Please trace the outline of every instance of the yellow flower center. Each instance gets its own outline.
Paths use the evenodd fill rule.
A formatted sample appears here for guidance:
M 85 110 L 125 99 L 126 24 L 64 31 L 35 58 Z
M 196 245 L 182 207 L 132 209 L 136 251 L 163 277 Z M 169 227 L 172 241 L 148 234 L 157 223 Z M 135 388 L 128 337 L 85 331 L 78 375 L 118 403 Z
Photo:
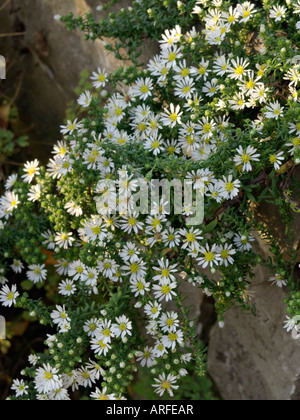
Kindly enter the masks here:
M 176 334 L 172 333 L 170 335 L 169 333 L 169 337 L 168 335 L 170 341 L 176 341 L 178 337 L 177 336 Z
M 204 254 L 206 261 L 210 262 L 214 260 L 215 256 L 215 254 L 211 252 L 206 253 Z
M 140 268 L 138 264 L 137 263 L 133 263 L 135 264 L 132 264 L 130 268 L 132 273 L 138 273 L 140 270 Z
M 177 115 L 176 113 L 174 113 L 170 114 L 170 117 L 169 117 L 172 122 L 175 122 L 176 121 L 178 116 Z
M 118 115 L 118 117 L 122 115 L 123 112 L 121 108 L 119 107 L 115 109 L 115 113 L 117 117 Z
M 166 285 L 164 285 L 161 289 L 161 290 L 164 295 L 168 295 L 171 291 L 172 290 L 170 286 Z
M 244 71 L 244 68 L 242 66 L 238 66 L 235 70 L 235 73 L 238 75 L 243 75 Z
M 206 133 L 210 132 L 211 131 L 211 127 L 210 123 L 208 123 L 204 125 L 203 128 L 203 132 Z
M 137 286 L 139 291 L 142 291 L 144 288 L 144 284 L 142 282 L 138 282 Z
M 206 68 L 202 66 L 200 66 L 198 71 L 200 75 L 204 75 L 206 72 Z
M 224 260 L 228 258 L 229 258 L 230 255 L 228 251 L 227 250 L 223 250 L 221 253 L 222 260 L 223 258 Z
M 168 57 L 168 60 L 171 62 L 175 60 L 176 60 L 177 56 L 173 51 Z
M 140 123 L 138 126 L 139 131 L 143 132 L 144 131 L 148 128 L 147 127 L 144 123 Z
M 160 147 L 160 143 L 158 141 L 154 141 L 156 142 L 151 143 L 151 148 L 154 150 L 159 148 Z
M 182 77 L 187 77 L 190 73 L 189 69 L 188 68 L 184 68 L 186 69 L 183 69 L 181 73 Z
M 253 89 L 255 85 L 254 81 L 252 80 L 251 80 L 247 82 L 246 85 L 248 89 Z
M 132 218 L 131 217 L 128 221 L 129 225 L 133 227 L 133 225 L 134 227 L 136 223 L 136 219 Z
M 233 191 L 234 189 L 234 184 L 230 182 L 226 184 L 226 191 Z
M 187 234 L 187 241 L 191 243 L 193 243 L 195 240 L 195 235 L 191 233 Z
M 170 328 L 174 323 L 174 319 L 168 319 L 167 322 L 167 324 Z
M 100 226 L 96 226 L 96 227 L 91 228 L 91 230 L 94 234 L 99 235 L 101 232 L 101 228 Z
M 29 175 L 33 175 L 36 171 L 36 169 L 35 168 L 31 168 L 28 172 Z
M 249 155 L 245 154 L 244 153 L 241 157 L 241 158 L 244 163 L 249 163 L 251 161 L 251 157 Z
M 296 138 L 292 140 L 294 141 L 292 142 L 295 147 L 299 146 L 300 144 L 300 138 Z
M 140 89 L 142 93 L 148 93 L 149 92 L 149 88 L 144 84 L 141 88 L 142 89 Z
M 163 381 L 161 384 L 161 388 L 163 388 L 165 390 L 169 390 L 171 389 L 171 385 L 169 381 Z

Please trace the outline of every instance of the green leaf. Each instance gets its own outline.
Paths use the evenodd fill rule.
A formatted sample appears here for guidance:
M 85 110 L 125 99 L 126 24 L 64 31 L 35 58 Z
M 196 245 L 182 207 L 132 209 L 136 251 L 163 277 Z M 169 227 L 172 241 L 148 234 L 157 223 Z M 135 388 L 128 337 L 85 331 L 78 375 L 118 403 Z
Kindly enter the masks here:
M 213 231 L 216 227 L 218 224 L 218 220 L 216 217 L 216 219 L 204 227 L 203 232 L 204 233 L 209 233 Z
M 33 287 L 34 285 L 32 281 L 28 280 L 25 280 L 21 282 L 21 286 L 23 290 L 28 291 L 30 291 Z
M 249 200 L 255 203 L 257 202 L 257 201 L 253 195 L 249 192 L 246 192 L 246 197 L 247 195 L 248 199 L 251 199 Z
M 26 136 L 21 136 L 21 137 L 17 139 L 17 144 L 21 147 L 27 147 L 28 145 L 28 137 Z

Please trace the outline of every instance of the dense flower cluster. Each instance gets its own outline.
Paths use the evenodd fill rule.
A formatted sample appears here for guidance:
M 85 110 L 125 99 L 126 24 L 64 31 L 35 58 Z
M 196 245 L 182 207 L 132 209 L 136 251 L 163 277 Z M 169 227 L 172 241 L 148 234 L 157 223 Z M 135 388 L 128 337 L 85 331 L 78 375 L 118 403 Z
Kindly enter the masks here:
M 94 90 L 84 91 L 77 102 L 86 113 L 85 119 L 70 121 L 61 126 L 62 140 L 58 142 L 46 169 L 36 161 L 26 163 L 21 176 L 13 175 L 8 179 L 0 203 L 1 231 L 5 258 L 0 280 L 4 285 L 0 294 L 0 300 L 4 306 L 16 305 L 27 310 L 30 317 L 56 328 L 56 333 L 47 337 L 48 352 L 30 356 L 31 367 L 23 371 L 31 380 L 13 382 L 16 397 L 36 399 L 70 399 L 70 393 L 80 387 L 90 388 L 91 399 L 121 399 L 126 395 L 126 387 L 139 367 L 149 367 L 154 377 L 153 387 L 160 397 L 166 392 L 171 396 L 187 373 L 186 364 L 192 360 L 202 373 L 204 355 L 183 297 L 191 287 L 201 288 L 204 293 L 214 297 L 220 324 L 225 311 L 232 305 L 250 309 L 249 277 L 254 266 L 263 260 L 254 251 L 254 232 L 260 232 L 269 243 L 275 259 L 266 263 L 274 269 L 275 277 L 269 280 L 281 287 L 293 284 L 293 267 L 282 259 L 283 251 L 266 228 L 258 224 L 250 211 L 250 203 L 272 197 L 289 225 L 291 200 L 287 200 L 278 186 L 287 172 L 294 169 L 300 158 L 300 110 L 298 94 L 300 75 L 296 46 L 279 28 L 287 20 L 295 32 L 299 26 L 300 5 L 298 1 L 268 5 L 265 10 L 248 1 L 234 6 L 229 2 L 200 0 L 194 5 L 193 14 L 199 17 L 201 29 L 194 27 L 185 33 L 179 25 L 164 31 L 160 41 L 160 54 L 152 58 L 144 70 L 128 67 L 110 75 L 100 67 L 91 77 Z M 148 214 L 140 214 L 132 209 L 141 179 L 150 187 L 154 179 L 186 180 L 193 185 L 194 198 L 198 192 L 205 201 L 204 224 L 192 227 L 187 225 L 187 217 L 192 214 L 192 202 L 185 207 L 182 215 L 174 215 L 168 206 L 175 203 L 173 197 L 163 197 L 153 205 Z M 20 294 L 20 286 L 6 284 L 11 271 L 35 285 L 53 282 L 59 296 L 56 307 L 51 308 L 30 299 L 28 293 Z M 103 90 L 109 83 L 122 82 L 120 89 L 110 94 Z M 139 332 L 143 323 L 144 333 Z

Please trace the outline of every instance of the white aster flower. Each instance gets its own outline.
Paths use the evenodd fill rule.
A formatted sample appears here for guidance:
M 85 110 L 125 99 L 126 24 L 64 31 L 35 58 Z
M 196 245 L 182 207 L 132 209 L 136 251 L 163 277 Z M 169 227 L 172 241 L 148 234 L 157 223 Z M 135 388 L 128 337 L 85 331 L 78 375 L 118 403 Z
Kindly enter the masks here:
M 93 86 L 98 89 L 102 87 L 103 88 L 107 84 L 108 78 L 108 74 L 107 74 L 105 69 L 101 70 L 100 66 L 97 71 L 98 72 L 93 72 L 91 79 L 93 82 Z
M 58 289 L 59 294 L 63 295 L 64 296 L 72 296 L 76 291 L 76 285 L 75 285 L 73 280 L 64 280 L 59 284 Z
M 234 243 L 236 247 L 237 247 L 239 251 L 248 251 L 252 250 L 252 247 L 251 242 L 254 242 L 255 240 L 252 234 L 243 234 L 239 232 L 239 233 L 235 235 L 234 239 Z
M 253 10 L 255 6 L 255 5 L 248 1 L 247 1 L 242 4 L 238 4 L 237 6 L 237 10 L 239 14 L 239 21 L 240 23 L 244 23 L 248 22 L 251 18 L 257 11 L 258 10 Z
M 101 390 L 98 388 L 96 388 L 95 392 L 92 392 L 90 396 L 92 400 L 116 400 L 115 394 L 108 394 L 107 391 L 107 387 L 104 387 L 103 390 Z
M 164 244 L 167 248 L 174 248 L 180 245 L 181 236 L 179 232 L 174 229 L 174 228 L 171 227 L 167 230 L 162 232 L 162 240 Z
M 15 184 L 18 178 L 18 175 L 17 174 L 13 174 L 9 176 L 6 181 L 5 185 L 5 189 L 7 190 L 11 190 Z
M 179 326 L 180 322 L 179 318 L 178 320 L 178 315 L 176 312 L 172 311 L 171 312 L 163 313 L 159 320 L 159 325 L 161 328 L 163 332 L 175 332 Z
M 276 102 L 268 104 L 266 107 L 265 117 L 267 118 L 274 119 L 278 120 L 278 118 L 282 117 L 284 112 L 284 108 L 282 107 L 281 106 L 277 100 Z
M 66 321 L 67 322 L 69 323 L 71 320 L 66 311 L 65 306 L 65 305 L 62 306 L 56 305 L 56 310 L 52 311 L 51 313 L 51 317 L 53 321 L 53 323 L 58 325 L 59 326 L 63 325 Z
M 161 116 L 161 121 L 164 126 L 169 126 L 173 129 L 177 124 L 180 125 L 181 123 L 181 117 L 183 113 L 179 105 L 176 106 L 176 109 L 174 104 L 170 104 L 170 110 L 169 110 L 165 108 L 164 111 L 165 111 Z
M 100 356 L 103 354 L 105 357 L 111 348 L 111 345 L 106 341 L 108 340 L 101 340 L 103 339 L 96 337 L 98 338 L 93 338 L 91 341 L 91 348 L 94 352 Z
M 92 97 L 91 92 L 88 90 L 81 94 L 77 102 L 78 102 L 78 104 L 84 108 L 88 108 L 89 107 L 91 103 L 93 98 Z
M 99 319 L 97 318 L 93 318 L 85 322 L 83 329 L 85 333 L 87 333 L 89 337 L 95 337 L 97 333 L 97 330 L 101 328 L 102 321 Z
M 162 282 L 158 285 L 154 285 L 152 288 L 154 292 L 154 297 L 160 301 L 164 300 L 165 298 L 166 302 L 167 302 L 171 300 L 176 294 L 175 290 L 178 286 L 176 282 L 174 282 L 170 283 L 169 281 L 166 281 Z
M 82 208 L 73 201 L 66 203 L 64 207 L 66 209 L 68 213 L 76 217 L 78 217 L 82 216 L 83 212 Z
M 164 261 L 166 260 L 160 259 L 162 260 L 158 260 L 158 263 L 159 267 L 153 267 L 153 270 L 156 271 L 156 276 L 153 277 L 153 281 L 166 282 L 171 282 L 176 281 L 176 278 L 174 274 L 178 272 L 177 265 L 178 264 L 170 265 L 170 264 L 169 260 Z
M 279 22 L 286 18 L 287 8 L 283 6 L 277 5 L 278 6 L 273 6 L 273 7 L 270 11 L 270 18 L 275 20 L 275 22 Z
M 209 266 L 212 268 L 219 265 L 220 257 L 218 248 L 216 244 L 215 244 L 211 247 L 207 244 L 206 243 L 206 247 L 202 247 L 199 249 L 199 253 L 203 255 L 198 259 L 197 260 L 200 265 L 204 268 L 205 268 Z
M 225 265 L 223 266 L 228 267 L 228 265 L 230 265 L 234 264 L 234 260 L 232 256 L 236 254 L 236 250 L 234 248 L 233 250 L 233 245 L 231 243 L 230 245 L 226 243 L 225 245 L 219 247 L 218 252 L 220 257 L 219 262 L 220 265 Z
M 0 293 L 0 301 L 2 304 L 2 306 L 9 307 L 10 307 L 16 303 L 16 300 L 19 295 L 16 285 L 14 285 L 10 288 L 6 285 L 4 285 L 1 290 Z
M 156 301 L 152 302 L 149 302 L 149 303 L 145 305 L 144 310 L 145 314 L 153 320 L 154 320 L 159 317 L 161 312 L 162 308 L 161 304 Z
M 175 349 L 178 344 L 181 348 L 182 347 L 184 343 L 184 338 L 183 333 L 181 330 L 177 330 L 172 332 L 171 333 L 170 331 L 168 335 L 162 337 L 162 341 L 164 345 L 166 348 L 170 348 L 173 350 Z
M 153 351 L 153 347 L 147 347 L 149 346 L 145 347 L 143 351 L 139 351 L 138 350 L 136 358 L 137 357 L 136 361 L 140 363 L 142 367 L 147 366 L 148 368 L 151 367 L 156 364 L 155 356 Z
M 1 197 L 0 201 L 0 205 L 1 205 L 4 212 L 6 212 L 10 213 L 15 209 L 17 208 L 20 203 L 19 198 L 19 196 L 13 192 L 7 191 L 4 196 Z
M 62 381 L 57 368 L 53 368 L 50 364 L 43 364 L 43 366 L 37 369 L 34 382 L 35 382 L 35 387 L 37 391 L 38 392 L 42 394 L 46 394 L 62 387 Z
M 282 164 L 285 159 L 284 155 L 286 154 L 282 151 L 281 152 L 269 156 L 269 160 L 272 165 L 274 165 L 275 170 L 279 170 L 282 165 Z
M 69 249 L 67 248 L 72 247 L 72 245 L 75 240 L 72 235 L 73 235 L 72 232 L 59 232 L 55 234 L 55 241 L 56 245 L 60 248 Z
M 154 379 L 156 383 L 157 384 L 151 385 L 155 388 L 155 392 L 161 397 L 163 396 L 166 391 L 168 393 L 170 397 L 174 397 L 173 389 L 174 390 L 176 390 L 180 387 L 176 385 L 177 379 L 177 377 L 169 373 L 167 377 L 165 373 L 159 376 L 160 377 Z
M 78 260 L 69 264 L 68 269 L 68 274 L 71 278 L 72 276 L 74 280 L 79 280 L 77 279 L 83 280 L 83 276 L 84 278 L 86 268 L 84 264 L 79 260 Z
M 14 259 L 13 264 L 11 266 L 12 270 L 16 273 L 21 273 L 24 268 L 24 265 L 21 260 L 18 260 Z
M 136 297 L 145 295 L 145 293 L 150 291 L 150 283 L 145 280 L 146 279 L 141 278 L 140 280 L 136 279 L 134 279 L 130 280 L 130 289 L 131 291 L 134 295 Z
M 226 200 L 233 199 L 239 194 L 239 190 L 241 186 L 241 182 L 238 180 L 233 180 L 233 175 L 229 175 L 227 179 L 224 175 L 223 180 L 219 180 L 220 192 L 221 196 Z
M 151 78 L 148 77 L 144 79 L 143 78 L 139 78 L 136 82 L 136 84 L 130 88 L 130 92 L 134 97 L 138 97 L 142 100 L 147 100 L 148 97 L 152 96 L 153 84 L 153 82 Z
M 96 381 L 95 375 L 86 367 L 83 367 L 77 370 L 77 381 L 79 385 L 84 387 L 85 388 L 89 387 L 91 388 Z
M 47 269 L 45 269 L 45 264 L 39 265 L 33 264 L 28 267 L 29 269 L 26 273 L 28 279 L 32 281 L 35 284 L 41 282 L 47 278 Z
M 36 201 L 40 200 L 41 196 L 41 187 L 38 183 L 37 185 L 32 186 L 29 191 L 28 196 L 28 201 L 36 202 Z
M 13 383 L 11 387 L 11 390 L 15 391 L 16 396 L 17 398 L 22 396 L 24 395 L 28 395 L 28 390 L 29 386 L 25 384 L 24 380 L 20 380 L 16 379 L 18 380 L 13 380 Z
M 116 322 L 118 323 L 112 325 L 112 330 L 114 334 L 117 338 L 120 337 L 123 339 L 126 335 L 131 335 L 132 326 L 132 322 L 124 315 L 123 315 L 120 317 L 116 318 Z
M 77 129 L 77 131 L 82 129 L 83 126 L 82 123 L 78 122 L 78 121 L 77 117 L 73 122 L 69 120 L 68 120 L 66 125 L 61 125 L 61 133 L 64 135 L 72 135 Z
M 237 149 L 238 155 L 235 156 L 234 161 L 237 166 L 242 166 L 242 170 L 245 172 L 249 172 L 253 170 L 251 162 L 254 161 L 259 161 L 260 155 L 254 147 L 250 146 L 247 147 L 247 149 L 242 149 L 244 148 L 241 146 Z
M 23 180 L 28 183 L 31 183 L 35 175 L 39 175 L 40 173 L 39 162 L 36 158 L 35 160 L 31 162 L 27 162 L 24 166 L 24 170 L 25 174 L 21 176 Z
M 283 276 L 278 273 L 276 273 L 274 277 L 270 278 L 269 281 L 272 282 L 272 285 L 276 285 L 277 287 L 282 288 L 285 286 L 287 286 L 287 281 Z

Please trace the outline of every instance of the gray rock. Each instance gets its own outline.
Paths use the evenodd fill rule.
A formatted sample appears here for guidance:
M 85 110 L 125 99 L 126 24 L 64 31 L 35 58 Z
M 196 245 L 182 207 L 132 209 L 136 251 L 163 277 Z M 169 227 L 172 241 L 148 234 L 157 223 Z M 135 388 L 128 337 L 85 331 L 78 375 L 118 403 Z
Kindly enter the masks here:
M 15 0 L 13 6 L 9 5 L 0 13 L 0 25 L 3 31 L 7 32 L 26 31 L 24 36 L 0 39 L 0 52 L 15 63 L 12 70 L 8 74 L 6 83 L 15 84 L 15 73 L 23 73 L 24 77 L 17 103 L 24 126 L 28 128 L 28 122 L 33 125 L 29 133 L 32 145 L 43 142 L 42 147 L 32 148 L 32 156 L 47 161 L 52 147 L 60 138 L 59 129 L 65 118 L 67 105 L 77 97 L 73 90 L 78 86 L 81 74 L 85 70 L 96 71 L 98 67 L 104 68 L 110 73 L 125 63 L 118 60 L 105 49 L 102 41 L 98 40 L 94 43 L 86 40 L 80 31 L 72 32 L 67 31 L 65 24 L 54 19 L 55 14 L 66 15 L 72 11 L 76 17 L 92 10 L 98 20 L 109 12 L 96 12 L 95 7 L 106 2 L 88 0 Z M 157 44 L 148 42 L 141 57 L 141 62 L 147 62 L 151 56 L 157 52 Z M 131 4 L 131 0 L 123 0 L 114 8 L 125 7 Z
M 300 341 L 296 341 L 283 328 L 286 317 L 286 308 L 283 302 L 287 294 L 286 290 L 280 289 L 267 281 L 273 274 L 262 267 L 258 267 L 255 272 L 256 276 L 250 287 L 250 291 L 254 294 L 253 303 L 255 303 L 257 312 L 256 316 L 236 310 L 231 310 L 225 314 L 225 327 L 221 330 L 216 324 L 211 331 L 208 356 L 208 370 L 222 396 L 226 400 L 283 400 L 298 399 L 300 390 Z

